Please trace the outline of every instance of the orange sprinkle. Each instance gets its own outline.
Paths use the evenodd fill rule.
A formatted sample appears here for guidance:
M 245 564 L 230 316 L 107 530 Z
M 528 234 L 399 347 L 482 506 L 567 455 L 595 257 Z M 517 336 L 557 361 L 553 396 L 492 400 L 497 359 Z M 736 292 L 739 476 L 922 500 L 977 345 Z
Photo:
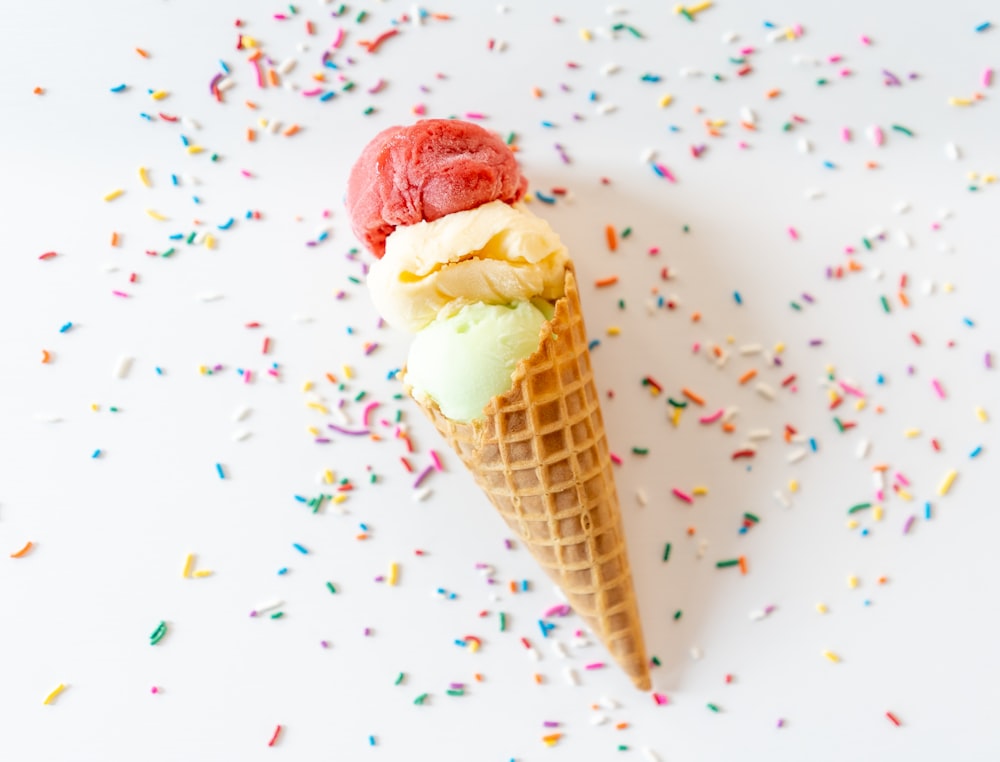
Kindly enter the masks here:
M 746 383 L 752 379 L 757 375 L 757 369 L 751 369 L 746 372 L 740 376 L 738 380 L 741 385 Z
M 516 593 L 517 591 L 517 586 L 516 582 L 512 580 L 510 583 L 510 589 L 512 593 Z
M 739 562 L 739 566 L 741 574 L 745 575 L 747 572 L 747 565 L 746 560 L 744 556 L 740 556 L 738 560 Z
M 879 471 L 883 472 L 887 471 L 889 467 L 888 464 L 877 464 L 872 467 L 872 471 Z
M 483 675 L 480 673 L 475 673 L 474 675 L 474 679 L 478 682 L 482 682 L 484 679 Z
M 617 250 L 617 238 L 615 230 L 613 226 L 607 225 L 605 229 L 606 240 L 609 250 L 613 252 Z
M 120 239 L 118 232 L 113 232 L 111 237 L 111 241 L 110 246 L 116 247 L 119 245 Z
M 687 528 L 686 532 L 687 532 L 688 536 L 694 536 L 696 532 L 696 528 L 692 526 Z
M 870 161 L 866 162 L 866 168 L 870 169 L 874 169 L 879 167 L 878 163 L 874 161 Z
M 33 547 L 33 542 L 29 541 L 24 547 L 10 556 L 12 558 L 18 559 L 23 557 L 31 551 Z
M 283 136 L 289 137 L 294 135 L 301 129 L 297 124 L 293 124 L 283 131 Z
M 262 52 L 260 49 L 256 49 L 248 58 L 248 61 L 252 62 L 256 61 L 262 57 Z
M 561 733 L 556 733 L 548 735 L 542 737 L 542 740 L 546 745 L 551 746 L 555 745 L 558 742 L 562 735 Z
M 543 683 L 544 677 L 540 674 L 535 672 L 534 677 L 534 681 L 537 683 L 535 684 L 539 684 Z
M 48 364 L 51 359 L 51 355 L 49 351 L 43 349 L 42 351 L 43 357 L 41 362 L 44 364 Z
M 534 98 L 541 98 L 543 94 L 541 88 L 537 87 L 533 87 L 531 93 Z
M 247 128 L 246 135 L 246 140 L 249 142 L 254 142 L 256 135 L 255 131 L 251 128 Z
M 712 349 L 712 351 L 713 355 L 717 358 L 721 358 L 722 354 L 722 350 L 718 345 L 714 345 Z
M 699 322 L 701 318 L 701 313 L 697 311 L 691 314 L 691 321 L 694 322 Z
M 37 95 L 41 95 L 45 92 L 44 88 L 40 87 L 41 86 L 37 86 L 33 89 L 33 93 Z
M 745 129 L 752 131 L 756 131 L 756 129 L 757 129 L 755 125 L 747 122 L 740 122 L 741 126 Z
M 781 89 L 774 89 L 767 92 L 766 95 L 767 98 L 772 99 L 777 97 L 781 95 Z
M 141 48 L 136 47 L 134 51 L 144 58 L 149 58 L 149 53 L 145 50 Z
M 899 299 L 904 307 L 909 307 L 909 301 L 904 291 L 899 291 Z
M 269 85 L 277 87 L 280 83 L 279 77 L 276 70 L 269 67 L 267 75 Z
M 312 75 L 313 79 L 320 82 L 326 82 L 326 77 L 323 72 L 317 72 Z
M 357 541 L 358 540 L 366 540 L 369 536 L 365 533 L 361 533 L 356 536 Z
M 735 429 L 735 425 L 731 423 L 727 423 L 722 425 L 722 430 L 727 433 L 732 433 Z
M 248 108 L 256 110 L 258 108 L 257 104 L 254 102 L 246 99 L 245 104 Z
M 327 380 L 334 384 L 338 383 L 337 378 L 333 375 L 330 373 L 326 373 L 325 376 Z
M 682 394 L 691 401 L 698 405 L 702 406 L 705 402 L 703 398 L 686 387 L 682 389 Z
M 621 722 L 617 724 L 616 723 L 615 728 L 619 730 L 627 729 L 629 727 L 629 723 L 625 722 Z
M 595 286 L 599 288 L 608 286 L 613 285 L 618 282 L 618 278 L 617 274 L 612 276 L 606 277 L 595 281 Z
M 863 269 L 863 265 L 862 265 L 856 260 L 850 260 L 848 265 L 848 269 L 852 271 L 859 271 Z

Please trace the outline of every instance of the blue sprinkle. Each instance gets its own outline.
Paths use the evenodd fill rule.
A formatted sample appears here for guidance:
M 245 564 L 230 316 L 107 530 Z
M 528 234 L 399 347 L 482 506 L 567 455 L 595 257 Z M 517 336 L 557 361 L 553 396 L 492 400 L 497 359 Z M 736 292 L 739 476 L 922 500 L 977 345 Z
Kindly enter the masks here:
M 361 530 L 361 531 L 365 532 L 369 531 L 368 525 L 364 523 L 360 523 L 359 526 Z
M 155 366 L 155 371 L 158 375 L 162 375 L 164 373 L 163 372 L 161 367 L 157 366 L 156 368 Z
M 369 743 L 372 747 L 376 745 L 376 740 L 374 736 L 369 736 Z
M 216 466 L 217 473 L 220 479 L 224 479 L 226 478 L 224 470 L 221 464 L 217 463 Z
M 126 89 L 127 85 L 123 83 L 114 87 L 110 88 L 110 91 L 116 93 L 122 92 Z
M 277 574 L 280 575 L 285 575 L 288 571 L 287 567 L 283 567 L 278 570 Z
M 67 322 L 60 327 L 59 331 L 60 333 L 64 333 L 71 329 L 73 325 L 72 322 Z
M 522 580 L 521 585 L 521 590 L 524 591 L 528 591 L 529 587 L 529 583 L 528 580 Z
M 186 136 L 182 135 L 180 136 L 181 138 L 182 144 L 186 147 L 190 145 L 190 141 L 189 140 Z
M 555 623 L 548 623 L 543 620 L 539 620 L 538 622 L 543 638 L 547 638 L 550 631 L 555 628 Z
M 880 373 L 880 374 L 877 375 L 876 379 L 876 383 L 880 385 L 883 385 L 885 381 L 884 375 Z
M 809 444 L 812 451 L 815 452 L 818 450 L 818 446 L 816 441 L 813 437 L 809 439 Z
M 661 81 L 661 76 L 649 73 L 648 73 L 641 76 L 641 81 L 650 82 L 657 82 Z
M 175 174 L 171 174 L 171 179 L 172 183 L 174 186 L 178 186 L 179 182 L 178 178 Z
M 140 117 L 148 121 L 152 121 L 154 119 L 148 114 L 144 113 L 140 113 Z
M 100 449 L 97 449 L 93 452 L 91 457 L 95 459 L 100 457 L 102 452 Z
M 320 242 L 324 241 L 329 235 L 329 231 L 322 231 L 317 238 L 317 241 Z
M 302 503 L 306 503 L 307 501 L 308 500 L 304 497 L 299 495 L 295 495 L 293 496 L 295 500 Z
M 593 102 L 598 100 L 598 95 L 596 91 L 591 91 L 588 96 L 588 99 Z
M 764 27 L 769 29 L 773 29 L 777 26 L 772 22 L 768 21 L 764 21 L 763 24 Z
M 548 121 L 543 121 L 540 123 L 542 127 L 549 128 L 553 128 L 557 126 L 553 123 Z
M 661 308 L 664 306 L 665 302 L 665 298 L 661 295 L 659 295 L 657 301 L 657 307 Z
M 930 501 L 925 502 L 924 511 L 924 517 L 927 521 L 931 519 L 931 513 L 932 507 Z
M 747 533 L 747 527 L 745 526 L 741 526 L 738 531 L 738 533 L 742 535 Z
M 353 335 L 354 330 L 351 326 L 347 326 L 346 329 L 348 335 Z
M 975 27 L 975 31 L 980 33 L 985 31 L 991 28 L 992 24 L 988 21 L 982 23 Z
M 169 236 L 170 241 L 171 240 L 180 240 L 184 238 L 185 237 L 183 233 L 177 233 Z
M 863 528 L 860 533 L 863 536 L 868 536 L 869 532 L 868 528 Z
M 292 547 L 299 552 L 304 555 L 308 554 L 308 550 L 303 546 L 297 543 L 293 543 Z
M 327 91 L 319 97 L 319 100 L 325 102 L 330 100 L 334 98 L 336 94 L 335 91 Z M 337 67 L 332 67 L 335 68 Z
M 217 226 L 219 230 L 227 230 L 233 226 L 235 219 L 231 217 L 228 221 L 224 223 Z
M 982 445 L 975 447 L 970 453 L 969 457 L 971 458 L 975 458 L 976 457 L 980 454 L 982 450 Z
M 735 301 L 738 305 L 742 305 L 742 299 L 741 295 L 738 291 L 733 293 L 733 297 Z
M 967 317 L 966 316 L 963 320 L 963 321 L 966 325 L 970 327 L 974 327 L 974 321 Z
M 668 129 L 672 132 L 680 132 L 681 130 L 680 126 L 674 125 L 670 125 Z
M 651 163 L 651 167 L 655 174 L 660 177 L 664 177 L 664 174 L 660 167 L 655 163 Z
M 597 339 L 592 339 L 588 344 L 588 351 L 592 351 L 598 347 L 601 342 Z
M 192 197 L 192 198 L 195 204 L 200 204 L 201 202 L 199 197 L 195 196 Z
M 831 161 L 824 161 L 823 164 L 826 168 L 831 169 L 836 169 L 836 164 Z
M 554 204 L 556 200 L 554 196 L 547 196 L 535 190 L 534 196 L 540 201 L 547 204 Z
M 248 210 L 245 215 L 246 219 L 252 219 L 253 215 L 253 211 L 252 210 Z
M 456 638 L 454 641 L 455 645 L 463 647 L 467 647 L 467 643 L 463 640 L 459 639 Z
M 224 61 L 220 60 L 219 63 L 221 68 L 225 74 L 229 74 L 230 73 L 230 69 L 229 67 Z
M 389 370 L 385 379 L 390 381 L 395 380 L 398 375 L 401 371 L 401 367 Z

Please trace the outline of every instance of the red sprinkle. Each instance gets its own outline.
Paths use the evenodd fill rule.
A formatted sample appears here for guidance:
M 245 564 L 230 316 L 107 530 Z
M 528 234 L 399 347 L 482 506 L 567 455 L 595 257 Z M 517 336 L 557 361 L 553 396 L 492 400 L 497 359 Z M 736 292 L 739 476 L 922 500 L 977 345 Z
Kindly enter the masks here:
M 59 255 L 55 251 L 51 251 L 43 254 L 39 256 L 39 260 L 48 260 L 54 258 Z
M 891 712 L 887 711 L 886 716 L 894 726 L 898 727 L 901 726 L 901 721 Z
M 743 458 L 751 458 L 755 456 L 755 451 L 751 449 L 745 449 L 734 452 L 730 459 L 735 460 Z
M 273 747 L 275 744 L 282 729 L 281 724 L 277 725 L 273 734 L 271 738 L 268 743 L 268 747 Z

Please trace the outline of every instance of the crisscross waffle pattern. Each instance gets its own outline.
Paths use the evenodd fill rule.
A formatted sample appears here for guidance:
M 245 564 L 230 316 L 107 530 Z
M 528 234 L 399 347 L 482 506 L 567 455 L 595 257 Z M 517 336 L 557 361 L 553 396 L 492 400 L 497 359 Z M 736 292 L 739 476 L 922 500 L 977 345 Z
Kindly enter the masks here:
M 594 383 L 585 328 L 574 272 L 567 268 L 564 297 L 557 302 L 553 319 L 542 327 L 539 350 L 518 365 L 510 392 L 493 398 L 485 408 L 485 417 L 471 423 L 457 423 L 445 417 L 431 400 L 416 401 L 466 465 L 500 514 L 566 596 L 568 601 L 640 689 L 649 690 L 650 680 L 640 620 L 626 549 L 620 509 L 597 391 Z

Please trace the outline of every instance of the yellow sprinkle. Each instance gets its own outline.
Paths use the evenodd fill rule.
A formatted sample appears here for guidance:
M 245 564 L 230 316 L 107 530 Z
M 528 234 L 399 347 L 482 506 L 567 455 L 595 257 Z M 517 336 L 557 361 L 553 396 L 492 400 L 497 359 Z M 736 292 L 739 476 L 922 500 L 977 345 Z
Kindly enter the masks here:
M 187 152 L 192 155 L 200 153 L 206 150 L 202 147 L 194 144 L 187 146 Z
M 345 378 L 349 380 L 353 378 L 353 370 L 350 365 L 342 365 L 342 373 Z
M 330 484 L 334 483 L 335 478 L 332 469 L 325 469 L 323 476 L 325 483 Z
M 954 285 L 950 282 L 945 282 L 942 286 L 942 290 L 947 293 L 951 293 L 954 289 Z
M 202 578 L 210 576 L 214 573 L 212 570 L 205 569 L 203 570 L 198 570 L 193 573 L 193 576 L 197 578 Z
M 344 493 L 340 493 L 335 495 L 332 501 L 335 504 L 340 504 L 347 500 L 348 496 Z
M 398 573 L 399 571 L 397 562 L 392 562 L 390 566 L 388 578 L 388 584 L 391 586 L 396 586 L 398 579 Z
M 966 172 L 966 176 L 969 181 L 976 181 L 979 177 L 977 172 L 973 171 Z
M 307 428 L 308 432 L 315 437 L 318 437 L 320 433 L 318 428 L 314 426 L 311 426 Z
M 835 653 L 831 651 L 825 650 L 822 655 L 828 660 L 833 663 L 837 663 L 840 661 L 840 657 Z
M 51 705 L 60 694 L 65 690 L 66 686 L 63 684 L 59 684 L 54 690 L 47 695 L 43 702 L 44 705 Z
M 789 480 L 788 488 L 789 492 L 793 493 L 797 492 L 799 488 L 799 484 L 797 480 L 793 479 Z
M 846 523 L 847 528 L 852 530 L 855 529 L 859 526 L 859 522 L 855 519 L 849 519 Z
M 584 28 L 579 30 L 579 35 L 581 39 L 586 42 L 589 42 L 592 38 L 590 31 Z
M 988 415 L 983 407 L 977 407 L 975 410 L 977 418 L 984 423 L 988 421 Z
M 709 120 L 708 123 L 711 127 L 716 128 L 725 127 L 727 124 L 727 120 L 723 119 L 717 119 L 715 120 Z
M 257 46 L 257 42 L 255 38 L 244 35 L 242 35 L 241 40 L 243 47 L 249 48 L 253 48 Z
M 693 16 L 705 10 L 706 10 L 712 6 L 711 0 L 706 0 L 693 6 L 687 8 L 688 14 Z
M 190 578 L 194 561 L 194 553 L 189 553 L 186 557 L 182 573 L 182 578 Z
M 704 486 L 697 486 L 692 489 L 692 495 L 708 495 L 708 488 Z
M 847 578 L 847 583 L 849 588 L 854 589 L 858 587 L 859 583 L 859 579 L 856 575 L 852 575 Z
M 997 176 L 991 173 L 983 175 L 983 182 L 988 184 L 997 181 Z
M 678 407 L 674 407 L 672 415 L 671 422 L 675 427 L 679 425 L 680 417 L 681 419 L 682 409 Z
M 329 414 L 329 409 L 325 406 L 319 403 L 313 402 L 308 402 L 306 406 L 312 409 L 317 410 L 321 412 L 325 415 Z
M 785 342 L 779 342 L 774 346 L 774 351 L 776 354 L 780 354 L 784 352 L 785 348 Z
M 207 366 L 203 365 L 202 365 L 200 366 L 199 367 L 199 373 L 203 375 L 207 374 Z
M 858 411 L 865 409 L 867 405 L 867 399 L 861 398 L 856 401 L 855 405 L 855 409 Z
M 882 505 L 876 504 L 873 508 L 873 518 L 877 521 L 881 521 L 883 517 L 883 509 Z
M 617 326 L 609 326 L 607 329 L 607 335 L 612 336 L 616 336 L 621 334 L 621 328 Z
M 659 107 L 663 108 L 670 105 L 673 99 L 672 94 L 664 94 L 660 99 L 658 103 Z
M 158 90 L 150 94 L 154 100 L 161 100 L 165 98 L 169 93 L 166 91 Z
M 119 197 L 124 194 L 124 189 L 116 189 L 105 195 L 102 199 L 106 202 L 109 202 Z
M 531 204 L 534 200 L 534 198 L 532 194 L 528 193 L 526 193 L 524 197 L 521 199 L 527 204 Z
M 100 406 L 96 403 L 92 403 L 90 407 L 92 411 L 96 412 L 100 410 Z
M 938 486 L 937 493 L 940 497 L 946 495 L 949 491 L 958 474 L 957 470 L 953 469 L 947 473 L 942 481 Z
M 836 390 L 830 387 L 827 391 L 828 398 L 831 402 L 835 402 L 840 398 Z
M 146 168 L 144 167 L 139 167 L 138 173 L 140 180 L 145 187 L 151 187 L 151 185 Z
M 216 240 L 213 235 L 209 233 L 210 234 L 206 234 L 204 241 L 205 245 L 208 249 L 214 249 Z
M 921 435 L 921 430 L 916 428 L 909 429 L 905 429 L 903 433 L 906 438 L 915 438 Z
M 307 392 L 311 390 L 315 384 L 310 380 L 308 380 L 303 383 L 302 390 L 303 392 Z
M 152 218 L 159 221 L 166 221 L 169 219 L 163 215 L 152 209 L 146 209 L 146 214 Z
M 972 101 L 970 99 L 954 97 L 948 97 L 948 104 L 954 106 L 968 106 L 972 105 Z
M 267 128 L 269 121 L 265 118 L 262 117 L 258 119 L 258 124 L 262 129 L 266 129 L 266 126 Z
M 907 501 L 912 501 L 913 497 L 910 493 L 905 490 L 901 489 L 897 493 L 901 498 Z
M 785 30 L 785 35 L 786 39 L 793 40 L 796 38 L 795 31 L 790 27 Z
M 819 614 L 824 614 L 828 612 L 828 607 L 823 603 L 818 603 L 815 605 L 815 609 Z

